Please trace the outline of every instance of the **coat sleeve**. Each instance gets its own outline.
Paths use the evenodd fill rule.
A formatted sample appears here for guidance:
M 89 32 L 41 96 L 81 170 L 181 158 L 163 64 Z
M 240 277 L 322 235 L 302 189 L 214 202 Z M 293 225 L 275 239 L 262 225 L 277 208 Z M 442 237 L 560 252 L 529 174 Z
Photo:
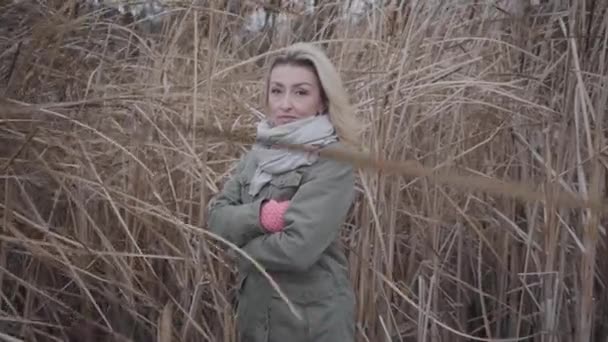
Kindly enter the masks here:
M 262 199 L 249 203 L 242 203 L 241 196 L 241 186 L 240 173 L 242 172 L 245 162 L 245 157 L 239 161 L 235 172 L 225 184 L 220 192 L 209 201 L 208 208 L 208 223 L 209 231 L 225 239 L 239 247 L 241 247 L 246 243 L 257 236 L 265 234 L 259 222 L 259 212 Z
M 249 242 L 243 247 L 244 251 L 268 271 L 305 271 L 314 264 L 337 237 L 342 224 L 346 218 L 355 194 L 354 171 L 350 165 L 332 160 L 319 160 L 320 165 L 313 173 L 312 177 L 301 186 L 291 200 L 290 205 L 285 214 L 285 228 L 280 232 L 257 237 Z

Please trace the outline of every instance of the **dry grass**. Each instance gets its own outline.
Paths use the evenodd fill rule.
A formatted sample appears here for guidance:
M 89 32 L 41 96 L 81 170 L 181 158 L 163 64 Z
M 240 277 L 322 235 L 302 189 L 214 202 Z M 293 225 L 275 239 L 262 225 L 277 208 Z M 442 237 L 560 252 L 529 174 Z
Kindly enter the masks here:
M 0 195 L 0 340 L 55 341 L 234 341 L 233 269 L 222 244 L 205 232 L 205 201 L 220 188 L 238 155 L 245 150 L 258 112 L 263 68 L 272 52 L 299 38 L 322 42 L 341 69 L 358 109 L 357 115 L 368 124 L 362 145 L 373 159 L 352 158 L 361 167 L 358 199 L 343 235 L 358 300 L 359 341 L 607 341 L 606 254 L 604 220 L 607 157 L 603 124 L 608 102 L 607 54 L 608 6 L 604 1 L 508 1 L 498 3 L 470 1 L 399 1 L 370 10 L 361 21 L 348 25 L 331 2 L 323 2 L 312 25 L 302 25 L 302 17 L 292 16 L 290 31 L 279 33 L 272 25 L 258 34 L 236 35 L 248 8 L 231 13 L 219 2 L 197 7 L 175 4 L 162 29 L 152 34 L 117 18 L 83 12 L 71 2 L 0 1 Z M 410 161 L 404 164 L 376 160 Z

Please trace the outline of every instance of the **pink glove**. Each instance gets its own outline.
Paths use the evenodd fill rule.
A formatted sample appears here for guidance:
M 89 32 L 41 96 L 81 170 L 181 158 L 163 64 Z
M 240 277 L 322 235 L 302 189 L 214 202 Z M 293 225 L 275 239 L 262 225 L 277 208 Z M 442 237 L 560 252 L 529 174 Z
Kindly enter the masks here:
M 284 219 L 284 215 L 289 205 L 289 201 L 278 202 L 272 199 L 262 205 L 260 216 L 260 221 L 263 228 L 272 233 L 280 231 L 283 229 L 285 224 Z

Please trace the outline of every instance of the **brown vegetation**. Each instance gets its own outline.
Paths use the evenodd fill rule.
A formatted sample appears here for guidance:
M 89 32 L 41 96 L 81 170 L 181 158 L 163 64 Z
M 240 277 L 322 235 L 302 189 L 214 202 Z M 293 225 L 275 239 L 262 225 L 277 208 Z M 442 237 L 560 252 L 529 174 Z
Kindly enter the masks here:
M 261 80 L 268 57 L 279 48 L 303 38 L 322 42 L 344 75 L 361 119 L 368 125 L 361 147 L 371 159 L 352 158 L 361 167 L 358 198 L 343 234 L 358 298 L 358 329 L 361 341 L 608 341 L 608 313 L 605 214 L 607 160 L 603 123 L 608 104 L 608 4 L 604 1 L 585 0 L 525 1 L 388 1 L 384 7 L 371 7 L 359 21 L 348 20 L 337 2 L 316 1 L 315 13 L 303 15 L 298 7 L 282 6 L 281 1 L 255 1 L 240 5 L 233 1 L 205 1 L 203 5 L 175 2 L 161 29 L 148 32 L 126 20 L 83 11 L 75 1 L 0 1 L 0 335 L 0 341 L 234 341 L 233 268 L 223 244 L 205 231 L 205 203 L 221 186 L 235 161 L 246 148 L 260 111 Z M 257 2 L 274 15 L 289 13 L 288 32 L 271 18 L 259 33 L 243 32 L 243 19 Z

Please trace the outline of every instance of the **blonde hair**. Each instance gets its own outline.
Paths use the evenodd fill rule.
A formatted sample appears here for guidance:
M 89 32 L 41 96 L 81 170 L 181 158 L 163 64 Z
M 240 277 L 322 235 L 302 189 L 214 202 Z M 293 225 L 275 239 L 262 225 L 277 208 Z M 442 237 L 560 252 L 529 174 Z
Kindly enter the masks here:
M 359 142 L 360 126 L 355 116 L 355 112 L 354 108 L 351 104 L 347 93 L 340 76 L 334 65 L 323 51 L 309 43 L 297 43 L 288 47 L 283 54 L 275 58 L 268 71 L 265 87 L 264 96 L 264 103 L 268 107 L 268 96 L 270 75 L 274 67 L 281 65 L 289 65 L 310 67 L 316 75 L 321 87 L 321 92 L 322 98 L 326 105 L 329 118 L 333 125 L 340 140 L 350 147 L 356 148 Z

